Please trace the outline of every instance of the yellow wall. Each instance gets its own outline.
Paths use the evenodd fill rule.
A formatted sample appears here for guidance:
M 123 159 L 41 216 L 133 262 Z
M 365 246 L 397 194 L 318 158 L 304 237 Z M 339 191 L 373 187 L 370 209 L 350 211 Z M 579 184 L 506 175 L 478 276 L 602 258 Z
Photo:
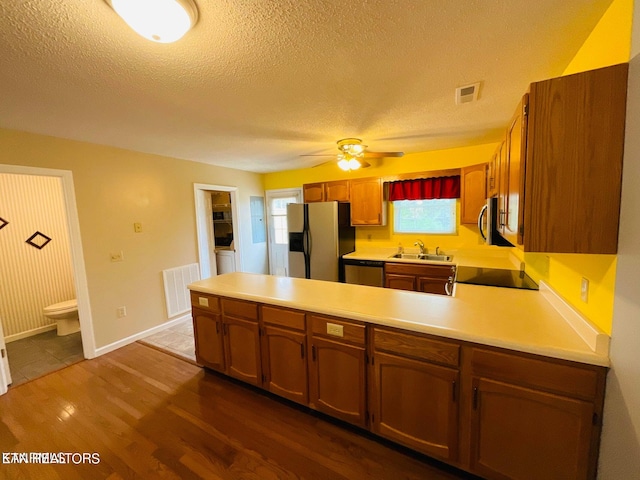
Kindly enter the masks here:
M 526 263 L 526 271 L 537 281 L 544 280 L 588 318 L 609 334 L 611 331 L 616 265 L 616 255 L 582 255 L 525 253 L 518 249 L 512 249 L 517 256 Z M 403 173 L 457 167 L 487 162 L 495 149 L 495 144 L 428 152 L 410 155 L 397 159 L 384 159 L 382 165 L 349 174 L 340 171 L 333 163 L 316 168 L 269 174 L 265 175 L 265 189 L 298 187 L 305 183 L 354 177 L 381 176 Z M 570 74 L 629 61 L 630 55 L 633 0 L 614 0 L 590 35 L 565 70 L 564 75 Z M 394 235 L 390 226 L 384 227 L 365 227 L 357 229 L 357 249 L 366 246 L 396 246 L 400 241 L 406 246 L 412 245 L 417 235 Z M 471 226 L 460 226 L 458 236 L 438 236 L 420 235 L 428 246 L 447 248 L 478 246 L 477 229 Z M 581 301 L 580 292 L 582 277 L 589 279 L 589 297 L 586 303 Z M 389 224 L 392 224 L 393 212 L 390 208 Z
M 537 281 L 544 280 L 588 318 L 609 334 L 611 333 L 617 259 L 615 255 L 594 255 L 546 254 L 525 253 L 517 249 L 516 254 L 527 264 L 527 272 Z M 581 48 L 564 71 L 564 75 L 571 74 L 621 63 L 628 62 L 630 57 L 633 0 L 614 0 Z M 589 295 L 586 303 L 581 300 L 580 295 L 582 277 L 589 279 Z
M 336 180 L 349 178 L 382 177 L 399 174 L 462 167 L 487 162 L 496 148 L 498 144 L 487 144 L 474 146 L 410 154 L 400 158 L 390 158 L 371 161 L 372 166 L 352 172 L 345 172 L 339 169 L 334 162 L 312 168 L 265 174 L 265 189 L 291 188 L 300 187 L 305 183 Z M 390 205 L 387 226 L 379 227 L 360 227 L 356 229 L 356 248 L 369 247 L 394 247 L 400 244 L 411 247 L 418 237 L 430 248 L 434 249 L 437 245 L 443 249 L 467 246 L 482 246 L 476 227 L 463 225 L 459 226 L 457 235 L 394 234 L 392 229 L 393 221 L 393 209 Z M 459 201 L 458 203 L 458 219 L 459 217 Z
M 0 164 L 19 165 L 72 171 L 85 261 L 96 347 L 100 348 L 163 323 L 167 318 L 161 272 L 166 269 L 198 262 L 193 183 L 237 186 L 239 215 L 245 219 L 250 219 L 250 195 L 263 195 L 262 176 L 258 174 L 159 156 L 33 134 L 0 129 Z M 266 274 L 266 244 L 252 244 L 251 221 L 239 222 L 244 246 L 243 264 L 244 270 Z M 110 262 L 110 252 L 124 252 L 124 262 Z M 126 306 L 128 316 L 116 319 L 116 308 Z M 133 222 L 142 222 L 143 233 L 134 233 Z

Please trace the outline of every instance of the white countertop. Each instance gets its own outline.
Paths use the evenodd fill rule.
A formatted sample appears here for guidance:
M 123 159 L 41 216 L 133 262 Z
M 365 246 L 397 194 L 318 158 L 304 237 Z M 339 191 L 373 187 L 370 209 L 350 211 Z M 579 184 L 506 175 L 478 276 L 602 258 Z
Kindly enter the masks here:
M 195 282 L 187 287 L 194 291 L 271 304 L 424 333 L 556 358 L 603 366 L 609 366 L 609 356 L 594 351 L 545 297 L 541 292 L 525 290 L 457 284 L 454 297 L 331 282 L 235 272 Z
M 436 264 L 440 265 L 450 263 L 460 266 L 466 266 L 487 268 L 510 269 L 520 269 L 519 260 L 511 252 L 509 248 L 499 247 L 487 247 L 489 246 L 472 249 L 448 249 L 444 250 L 444 254 L 453 256 L 451 262 L 431 261 L 411 259 L 405 259 L 391 258 L 397 253 L 397 249 L 384 247 L 380 248 L 361 249 L 343 256 L 346 259 L 383 261 L 397 263 Z M 403 253 L 417 253 L 420 251 L 416 248 L 405 248 Z M 435 253 L 431 249 L 429 253 Z

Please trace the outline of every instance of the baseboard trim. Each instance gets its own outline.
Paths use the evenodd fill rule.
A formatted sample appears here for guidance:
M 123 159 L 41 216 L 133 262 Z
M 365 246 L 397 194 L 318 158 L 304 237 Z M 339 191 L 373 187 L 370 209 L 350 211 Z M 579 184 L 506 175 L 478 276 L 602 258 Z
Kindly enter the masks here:
M 57 324 L 55 323 L 48 325 L 16 334 L 5 337 L 5 343 L 9 343 L 26 338 L 33 336 L 53 330 L 56 330 Z
M 135 334 L 105 346 L 96 349 L 95 353 L 97 357 L 116 350 L 129 344 L 137 341 L 155 333 L 162 331 L 175 325 L 187 319 L 191 319 L 191 313 L 189 312 L 181 316 L 141 332 Z

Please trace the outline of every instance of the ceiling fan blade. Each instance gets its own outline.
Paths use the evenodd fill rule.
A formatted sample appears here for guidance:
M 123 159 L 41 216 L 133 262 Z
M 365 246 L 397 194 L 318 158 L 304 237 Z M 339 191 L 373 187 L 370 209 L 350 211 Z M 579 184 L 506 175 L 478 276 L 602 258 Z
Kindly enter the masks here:
M 334 157 L 337 155 L 333 154 L 302 154 L 298 156 L 312 156 L 329 157 Z
M 324 162 L 317 164 L 316 164 L 310 167 L 312 168 L 321 167 L 319 166 L 325 165 L 331 163 L 335 163 L 334 159 L 329 161 Z
M 404 152 L 365 152 L 363 157 L 374 158 L 381 158 L 396 157 L 400 157 L 404 156 Z

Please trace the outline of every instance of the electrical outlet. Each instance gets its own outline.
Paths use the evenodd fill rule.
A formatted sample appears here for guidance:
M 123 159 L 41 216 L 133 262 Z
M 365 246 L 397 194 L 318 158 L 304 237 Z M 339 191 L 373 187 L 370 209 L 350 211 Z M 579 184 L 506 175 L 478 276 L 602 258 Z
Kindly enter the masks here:
M 198 297 L 198 304 L 201 306 L 209 307 L 209 299 L 205 297 Z
M 343 337 L 344 335 L 343 330 L 343 326 L 341 325 L 334 324 L 330 323 L 326 323 L 326 330 L 328 335 L 338 336 L 339 337 Z
M 121 251 L 117 252 L 114 252 L 110 253 L 110 258 L 111 262 L 122 262 L 123 260 L 123 252 Z
M 586 303 L 588 302 L 589 285 L 589 281 L 587 278 L 583 277 L 581 281 L 581 300 Z
M 141 233 L 142 231 L 142 224 L 141 222 L 138 222 L 134 223 L 134 232 L 137 233 Z
M 116 309 L 116 312 L 117 318 L 122 318 L 127 316 L 126 308 L 125 306 L 121 306 Z

